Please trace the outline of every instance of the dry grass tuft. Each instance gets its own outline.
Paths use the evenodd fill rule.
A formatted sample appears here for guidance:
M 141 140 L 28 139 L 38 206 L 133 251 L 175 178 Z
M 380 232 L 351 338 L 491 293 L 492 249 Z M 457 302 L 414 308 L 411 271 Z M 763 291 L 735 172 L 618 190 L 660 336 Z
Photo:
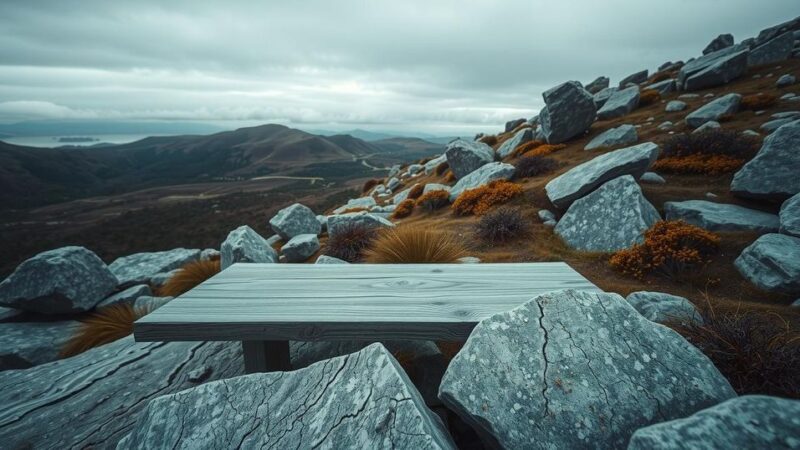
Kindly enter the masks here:
M 653 166 L 654 170 L 673 173 L 700 174 L 706 174 L 713 175 L 735 171 L 755 155 L 759 146 L 759 139 L 741 135 L 735 131 L 715 129 L 699 133 L 677 134 L 672 136 L 665 141 L 662 152 L 658 160 Z
M 778 97 L 772 94 L 767 94 L 759 93 L 750 95 L 743 96 L 740 102 L 740 109 L 745 110 L 762 110 L 774 105 L 777 101 Z
M 523 152 L 522 155 L 524 157 L 537 157 L 549 155 L 555 152 L 566 148 L 566 144 L 543 144 L 527 152 Z
M 446 172 L 449 168 L 449 163 L 446 161 L 437 165 L 434 170 L 435 175 L 440 176 Z
M 666 80 L 670 78 L 671 78 L 671 74 L 669 72 L 665 71 L 661 71 L 656 73 L 651 76 L 647 84 L 651 84 Z
M 59 355 L 63 358 L 71 357 L 91 349 L 123 338 L 133 333 L 133 323 L 148 313 L 146 309 L 138 309 L 126 304 L 116 304 L 98 310 L 83 320 L 78 329 L 62 349 Z
M 446 232 L 425 227 L 407 226 L 399 226 L 392 228 L 385 228 L 379 231 L 378 235 L 365 252 L 365 261 L 371 263 L 399 264 L 412 263 L 455 263 L 460 258 L 468 255 L 466 248 L 457 237 Z
M 366 193 L 372 190 L 374 187 L 383 182 L 383 180 L 381 179 L 370 179 L 365 182 L 362 188 L 362 193 Z
M 414 186 L 413 186 L 409 192 L 407 199 L 414 200 L 418 198 L 423 194 L 424 190 L 424 184 L 418 184 Z
M 212 260 L 210 261 L 196 261 L 188 263 L 182 267 L 173 276 L 169 278 L 165 284 L 156 290 L 157 296 L 169 296 L 176 297 L 188 291 L 220 272 L 221 265 L 220 260 Z
M 536 140 L 532 140 L 518 146 L 515 149 L 511 154 L 512 157 L 517 157 L 537 148 L 545 144 L 546 143 Z
M 415 204 L 415 200 L 411 199 L 406 199 L 398 204 L 392 214 L 392 219 L 399 219 L 407 217 L 411 215 L 413 211 Z
M 456 181 L 456 178 L 452 171 L 448 169 L 445 173 L 444 177 L 444 181 L 449 183 L 452 182 Z
M 452 206 L 453 210 L 458 214 L 463 215 L 481 215 L 485 213 L 494 205 L 504 203 L 517 196 L 523 194 L 523 189 L 520 185 L 504 180 L 495 180 L 484 186 L 478 188 L 465 191 L 459 195 Z
M 362 258 L 364 250 L 368 247 L 377 234 L 376 229 L 358 224 L 348 224 L 337 230 L 335 234 L 329 237 L 326 243 L 324 254 L 344 260 L 348 262 L 357 262 Z
M 498 142 L 498 140 L 497 136 L 493 135 L 485 135 L 479 139 L 479 142 L 485 143 L 491 147 L 495 146 Z
M 475 233 L 482 240 L 492 244 L 508 242 L 525 234 L 530 230 L 530 223 L 522 214 L 519 209 L 507 207 L 502 207 L 483 216 L 475 226 Z
M 550 158 L 539 156 L 526 156 L 519 159 L 515 162 L 515 169 L 513 177 L 515 179 L 519 179 L 547 174 L 558 168 L 558 163 L 554 160 Z
M 698 267 L 710 263 L 709 257 L 719 251 L 720 236 L 701 228 L 687 223 L 681 220 L 676 221 L 659 221 L 644 233 L 644 242 L 633 247 L 615 252 L 611 257 L 609 262 L 613 268 L 627 275 L 640 279 L 644 278 L 651 273 L 658 273 L 671 278 L 676 278 Z
M 667 157 L 658 159 L 653 166 L 653 170 L 666 173 L 694 174 L 719 175 L 735 171 L 742 167 L 746 161 L 725 155 L 708 155 L 696 154 L 679 157 Z
M 422 195 L 416 202 L 417 206 L 421 207 L 427 211 L 432 211 L 437 210 L 449 204 L 449 192 L 444 190 L 434 190 Z
M 705 354 L 728 380 L 738 395 L 754 394 L 769 395 L 800 399 L 800 330 L 774 311 L 748 309 L 740 303 L 736 308 L 719 312 L 707 298 L 706 303 L 698 308 L 702 323 L 669 323 L 669 325 Z
M 661 94 L 657 90 L 651 89 L 646 89 L 641 91 L 640 96 L 639 103 L 639 107 L 651 105 L 661 100 Z

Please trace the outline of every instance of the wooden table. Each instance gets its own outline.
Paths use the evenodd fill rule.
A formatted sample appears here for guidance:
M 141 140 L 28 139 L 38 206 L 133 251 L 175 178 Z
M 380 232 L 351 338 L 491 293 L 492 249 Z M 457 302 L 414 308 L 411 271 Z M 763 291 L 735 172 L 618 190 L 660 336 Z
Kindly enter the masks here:
M 236 264 L 136 322 L 134 334 L 137 341 L 242 341 L 246 372 L 290 370 L 288 341 L 347 340 L 379 341 L 385 339 L 464 341 L 479 321 L 496 313 L 511 309 L 544 292 L 569 288 L 588 290 L 600 290 L 565 263 L 474 264 L 354 264 L 350 265 L 274 264 Z

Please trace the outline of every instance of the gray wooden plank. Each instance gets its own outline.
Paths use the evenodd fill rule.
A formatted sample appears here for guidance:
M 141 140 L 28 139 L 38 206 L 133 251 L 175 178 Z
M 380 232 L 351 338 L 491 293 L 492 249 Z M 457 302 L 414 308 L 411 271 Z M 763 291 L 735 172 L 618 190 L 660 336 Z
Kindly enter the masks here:
M 135 336 L 139 341 L 204 340 L 288 340 L 383 339 L 465 339 L 478 321 L 493 314 L 513 308 L 544 292 L 568 288 L 591 290 L 600 290 L 563 262 L 548 263 L 474 264 L 333 265 L 281 264 L 236 264 L 189 292 L 141 319 L 135 325 Z

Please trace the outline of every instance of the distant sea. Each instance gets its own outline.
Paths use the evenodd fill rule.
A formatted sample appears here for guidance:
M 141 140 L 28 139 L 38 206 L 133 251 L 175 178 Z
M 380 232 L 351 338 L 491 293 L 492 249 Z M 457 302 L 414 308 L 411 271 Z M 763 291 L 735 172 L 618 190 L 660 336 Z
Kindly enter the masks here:
M 93 138 L 92 142 L 58 142 L 61 137 L 73 137 L 71 136 L 30 136 L 0 137 L 0 141 L 22 146 L 41 147 L 79 146 L 89 146 L 102 143 L 119 144 L 127 143 L 137 141 L 153 135 L 131 134 L 121 134 L 91 135 L 87 134 L 79 137 Z

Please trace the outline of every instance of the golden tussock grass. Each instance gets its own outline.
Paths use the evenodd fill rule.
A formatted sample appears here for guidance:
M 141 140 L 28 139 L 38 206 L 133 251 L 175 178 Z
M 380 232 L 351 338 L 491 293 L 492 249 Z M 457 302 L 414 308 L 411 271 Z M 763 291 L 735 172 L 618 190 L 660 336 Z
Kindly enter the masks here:
M 196 261 L 188 263 L 179 269 L 173 276 L 169 278 L 165 284 L 157 289 L 157 296 L 169 296 L 176 297 L 188 291 L 220 272 L 221 265 L 220 260 L 212 260 L 210 261 Z
M 371 263 L 403 264 L 418 263 L 455 263 L 460 258 L 468 255 L 466 248 L 462 245 L 458 237 L 444 231 L 414 226 L 399 226 L 392 228 L 386 228 L 379 231 L 376 237 L 365 252 L 365 261 Z
M 406 199 L 399 203 L 396 207 L 392 214 L 392 219 L 399 219 L 407 217 L 411 215 L 413 211 L 415 204 L 415 200 L 411 199 Z
M 653 89 L 646 89 L 641 91 L 640 96 L 639 102 L 639 106 L 647 106 L 657 102 L 661 100 L 661 94 L 657 90 Z
M 116 304 L 98 310 L 84 319 L 75 333 L 61 350 L 60 355 L 63 358 L 74 356 L 96 347 L 113 342 L 132 334 L 134 322 L 148 313 L 147 309 L 136 308 L 126 304 Z

